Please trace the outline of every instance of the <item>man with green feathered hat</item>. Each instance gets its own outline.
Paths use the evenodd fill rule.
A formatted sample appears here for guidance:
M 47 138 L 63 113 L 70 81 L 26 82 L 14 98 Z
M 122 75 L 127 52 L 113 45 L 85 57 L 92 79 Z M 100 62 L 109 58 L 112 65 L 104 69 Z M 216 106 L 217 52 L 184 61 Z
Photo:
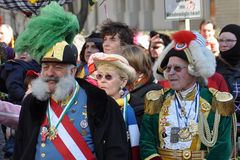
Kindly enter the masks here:
M 28 52 L 31 56 L 41 64 L 42 68 L 40 76 L 32 82 L 32 92 L 23 100 L 16 137 L 14 155 L 14 160 L 51 159 L 61 160 L 62 159 L 73 160 L 77 159 L 120 160 L 128 159 L 128 149 L 127 137 L 125 131 L 125 125 L 121 113 L 113 99 L 107 96 L 105 92 L 93 86 L 87 82 L 81 79 L 75 79 L 77 54 L 77 50 L 72 41 L 79 28 L 77 17 L 67 12 L 55 2 L 42 9 L 39 16 L 31 18 L 26 28 L 16 41 L 15 51 L 18 53 Z
M 226 160 L 231 159 L 232 150 L 236 139 L 236 118 L 234 110 L 233 96 L 229 93 L 218 91 L 212 88 L 206 88 L 208 78 L 215 73 L 216 62 L 213 54 L 205 46 L 205 40 L 200 34 L 189 31 L 178 31 L 172 35 L 173 41 L 165 48 L 154 64 L 153 71 L 155 78 L 159 80 L 167 79 L 170 84 L 171 88 L 155 91 L 151 91 L 146 94 L 144 115 L 143 117 L 140 135 L 140 150 L 141 158 L 147 160 L 185 160 L 189 159 L 194 160 L 204 159 L 211 160 Z

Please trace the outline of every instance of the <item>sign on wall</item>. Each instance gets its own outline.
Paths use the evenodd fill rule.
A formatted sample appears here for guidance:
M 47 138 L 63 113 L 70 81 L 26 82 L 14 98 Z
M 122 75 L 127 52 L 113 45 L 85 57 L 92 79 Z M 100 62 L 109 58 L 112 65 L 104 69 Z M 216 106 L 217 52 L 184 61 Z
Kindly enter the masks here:
M 198 19 L 202 17 L 202 0 L 166 0 L 164 1 L 165 13 L 165 19 L 170 20 L 188 19 Z

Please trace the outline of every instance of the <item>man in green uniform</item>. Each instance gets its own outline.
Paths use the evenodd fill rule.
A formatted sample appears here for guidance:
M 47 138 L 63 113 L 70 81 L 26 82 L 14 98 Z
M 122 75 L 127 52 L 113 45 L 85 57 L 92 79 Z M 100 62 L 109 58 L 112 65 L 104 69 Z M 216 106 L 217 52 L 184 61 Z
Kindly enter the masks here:
M 211 88 L 206 88 L 207 78 L 214 74 L 216 63 L 213 55 L 205 46 L 203 37 L 199 34 L 188 31 L 179 31 L 172 35 L 173 40 L 158 58 L 153 68 L 155 77 L 159 80 L 167 79 L 170 83 L 171 89 L 164 89 L 157 91 L 151 91 L 147 93 L 145 104 L 145 112 L 142 123 L 140 142 L 141 158 L 144 159 L 156 160 L 160 159 L 164 160 L 189 159 L 228 160 L 231 156 L 233 147 L 232 138 L 235 132 L 235 119 L 233 99 L 231 94 L 224 92 L 220 92 Z

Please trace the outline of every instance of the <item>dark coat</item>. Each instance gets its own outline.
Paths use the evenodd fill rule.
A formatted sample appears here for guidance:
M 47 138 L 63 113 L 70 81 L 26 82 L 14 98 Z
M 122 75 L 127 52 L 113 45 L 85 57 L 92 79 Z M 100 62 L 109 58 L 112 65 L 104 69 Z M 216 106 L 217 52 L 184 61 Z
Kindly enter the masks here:
M 222 59 L 217 58 L 217 64 L 216 71 L 222 74 L 226 81 L 229 89 L 230 89 L 230 92 L 233 96 L 235 101 L 236 111 L 237 121 L 240 122 L 240 91 L 239 93 L 240 87 L 240 61 L 235 65 L 234 66 L 230 66 L 225 63 L 220 60 Z M 239 134 L 240 136 L 240 133 L 238 133 Z
M 10 60 L 5 63 L 1 65 L 0 70 L 1 87 L 1 91 L 3 92 L 7 92 L 8 94 L 8 101 L 9 101 L 16 104 L 21 104 L 21 102 L 24 96 L 26 91 L 24 87 L 24 81 L 28 70 L 33 70 L 36 72 L 40 72 L 41 68 L 39 64 L 34 60 L 28 61 L 28 62 L 21 60 Z M 5 86 L 2 86 L 4 82 Z
M 144 112 L 144 102 L 145 94 L 150 91 L 153 90 L 159 90 L 163 88 L 160 85 L 153 82 L 154 80 L 154 78 L 152 76 L 147 82 L 140 87 L 135 89 L 131 91 L 130 92 L 130 98 L 129 103 L 132 107 L 134 109 L 138 124 L 138 125 L 140 129 L 142 119 Z
M 113 99 L 106 95 L 104 91 L 90 84 L 84 80 L 78 79 L 77 80 L 80 86 L 86 91 L 87 97 L 87 108 L 88 122 L 93 140 L 94 144 L 94 148 L 97 160 L 127 160 L 129 155 L 125 124 L 117 103 Z M 31 94 L 25 98 L 23 102 L 19 120 L 18 130 L 16 135 L 14 155 L 14 160 L 32 160 L 35 158 L 36 148 L 37 139 L 39 134 L 40 126 L 44 118 L 46 112 L 48 101 L 39 101 Z

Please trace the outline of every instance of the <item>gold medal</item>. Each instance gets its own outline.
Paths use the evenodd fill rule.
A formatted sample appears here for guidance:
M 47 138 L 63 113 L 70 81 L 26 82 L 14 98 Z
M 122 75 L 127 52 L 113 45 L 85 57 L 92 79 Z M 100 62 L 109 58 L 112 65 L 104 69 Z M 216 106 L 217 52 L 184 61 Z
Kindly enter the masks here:
M 186 142 L 191 140 L 192 138 L 191 134 L 188 127 L 183 127 L 185 128 L 180 129 L 179 133 L 178 131 L 179 136 L 179 140 L 183 142 Z
M 57 138 L 57 129 L 53 126 L 49 128 L 48 133 L 48 139 L 52 141 L 53 140 L 56 138 Z

